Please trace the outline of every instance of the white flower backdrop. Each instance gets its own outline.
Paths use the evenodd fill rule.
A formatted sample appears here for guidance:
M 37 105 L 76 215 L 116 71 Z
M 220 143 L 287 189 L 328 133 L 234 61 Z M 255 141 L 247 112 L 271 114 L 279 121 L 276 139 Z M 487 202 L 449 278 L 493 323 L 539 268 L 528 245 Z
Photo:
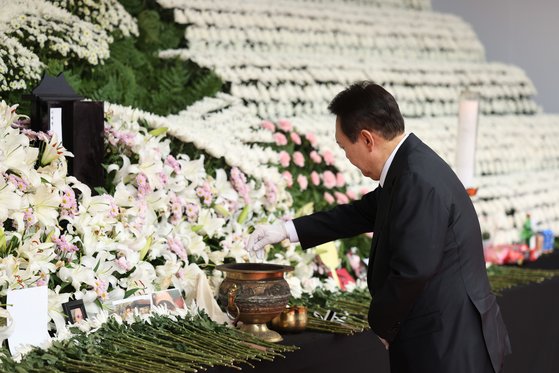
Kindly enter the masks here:
M 0 297 L 10 289 L 49 283 L 50 316 L 60 330 L 63 323 L 61 304 L 71 298 L 83 299 L 90 314 L 98 311 L 103 302 L 121 299 L 137 291 L 147 292 L 176 286 L 193 299 L 199 275 L 205 270 L 214 289 L 222 275 L 211 267 L 226 260 L 248 261 L 244 246 L 250 225 L 296 215 L 293 206 L 312 188 L 320 188 L 325 204 L 346 203 L 376 184 L 361 177 L 334 143 L 334 119 L 326 114 L 327 102 L 350 82 L 369 78 L 386 86 L 398 98 L 408 126 L 452 165 L 455 157 L 458 97 L 465 88 L 481 92 L 482 102 L 476 160 L 479 191 L 474 200 L 483 230 L 490 233 L 495 243 L 515 242 L 527 212 L 540 227 L 559 231 L 559 116 L 542 114 L 532 99 L 536 89 L 520 68 L 485 61 L 483 48 L 470 26 L 456 17 L 431 12 L 428 0 L 335 1 L 331 0 L 232 1 L 160 0 L 161 5 L 173 9 L 177 23 L 185 24 L 188 49 L 161 51 L 161 58 L 179 56 L 213 69 L 231 85 L 231 93 L 203 99 L 178 114 L 164 117 L 117 105 L 106 105 L 106 140 L 111 151 L 105 162 L 114 184 L 108 193 L 93 196 L 89 188 L 67 174 L 65 152 L 49 134 L 22 133 L 10 126 L 18 119 L 14 106 L 0 105 L 0 216 L 1 228 Z M 39 57 L 71 56 L 95 65 L 109 58 L 110 33 L 118 29 L 123 35 L 138 34 L 136 22 L 116 1 L 20 1 L 4 2 L 0 18 L 0 91 L 25 88 L 24 76 L 38 78 L 44 68 Z M 270 254 L 270 261 L 296 265 L 296 270 L 288 278 L 294 297 L 321 287 L 333 290 L 333 282 L 312 277 L 313 251 L 302 252 L 292 245 L 282 252 Z M 224 159 L 227 168 L 205 169 L 206 158 L 172 154 L 169 135 L 207 154 L 208 159 Z M 78 18 L 63 9 L 76 6 L 84 9 Z M 310 146 L 306 155 L 292 144 Z
M 559 200 L 556 195 L 555 175 L 559 169 L 556 143 L 559 138 L 559 116 L 544 115 L 532 99 L 537 90 L 519 67 L 485 61 L 483 47 L 469 25 L 457 17 L 432 12 L 428 3 L 415 7 L 408 2 L 382 1 L 372 3 L 320 1 L 209 1 L 159 0 L 162 6 L 174 9 L 176 22 L 184 24 L 188 48 L 160 52 L 162 58 L 177 57 L 210 67 L 231 84 L 231 94 L 239 98 L 252 113 L 263 118 L 288 118 L 298 130 L 315 132 L 320 149 L 329 149 L 335 155 L 337 167 L 344 172 L 350 190 L 374 187 L 374 183 L 363 180 L 345 159 L 334 142 L 333 119 L 327 116 L 326 107 L 332 97 L 351 82 L 368 79 L 378 82 L 394 94 L 406 119 L 408 131 L 414 131 L 452 165 L 455 157 L 458 102 L 461 92 L 467 89 L 479 92 L 482 99 L 476 158 L 476 168 L 479 193 L 474 200 L 484 231 L 490 233 L 495 243 L 508 243 L 516 241 L 526 214 L 530 213 L 540 228 L 559 229 Z

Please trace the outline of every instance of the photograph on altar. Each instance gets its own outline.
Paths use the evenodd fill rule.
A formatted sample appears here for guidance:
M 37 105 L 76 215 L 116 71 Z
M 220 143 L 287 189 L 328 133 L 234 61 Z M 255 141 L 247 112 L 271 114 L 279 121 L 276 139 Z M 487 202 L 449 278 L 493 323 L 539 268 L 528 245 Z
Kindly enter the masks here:
M 77 323 L 83 320 L 87 319 L 87 314 L 83 300 L 79 299 L 81 300 L 76 300 L 67 302 L 62 305 L 65 314 L 67 318 L 69 324 Z
M 123 320 L 127 320 L 130 316 L 143 315 L 148 315 L 151 311 L 151 297 L 148 295 L 141 295 L 120 300 L 112 302 L 112 312 L 120 316 Z
M 184 299 L 181 294 L 180 290 L 176 289 L 169 289 L 167 290 L 160 291 L 151 294 L 152 304 L 153 307 L 163 307 L 170 311 L 173 311 L 177 309 L 185 309 L 185 304 Z

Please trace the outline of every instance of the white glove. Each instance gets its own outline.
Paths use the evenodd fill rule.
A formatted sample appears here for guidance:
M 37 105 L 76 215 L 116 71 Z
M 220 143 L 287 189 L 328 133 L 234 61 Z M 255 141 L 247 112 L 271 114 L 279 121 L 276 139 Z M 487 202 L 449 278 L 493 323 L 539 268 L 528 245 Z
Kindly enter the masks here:
M 263 259 L 264 255 L 264 247 L 269 244 L 275 244 L 289 237 L 283 221 L 279 221 L 270 225 L 260 225 L 256 227 L 254 231 L 250 236 L 247 245 L 247 250 L 250 255 L 255 255 L 259 259 Z

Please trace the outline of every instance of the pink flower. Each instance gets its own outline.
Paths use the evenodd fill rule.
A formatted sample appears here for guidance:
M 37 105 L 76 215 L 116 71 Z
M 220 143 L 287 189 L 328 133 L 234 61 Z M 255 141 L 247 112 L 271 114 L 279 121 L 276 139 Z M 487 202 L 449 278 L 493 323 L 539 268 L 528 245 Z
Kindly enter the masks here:
M 364 195 L 368 193 L 369 193 L 369 192 L 368 188 L 364 187 L 362 187 L 359 192 L 361 194 L 359 195 Z
M 324 185 L 327 189 L 330 189 L 336 186 L 337 183 L 336 178 L 336 177 L 333 172 L 329 171 L 325 171 L 322 176 L 323 181 Z
M 335 200 L 333 196 L 331 196 L 333 195 L 327 192 L 324 193 L 324 198 L 328 204 L 333 204 Z
M 290 154 L 285 151 L 281 151 L 279 154 L 279 161 L 282 167 L 288 167 L 290 162 Z
M 288 132 L 292 130 L 292 125 L 288 120 L 284 119 L 280 119 L 278 122 L 278 125 L 283 131 Z
M 231 171 L 231 178 L 230 182 L 234 188 L 245 201 L 248 205 L 250 202 L 250 198 L 249 194 L 250 192 L 249 187 L 247 183 L 247 179 L 243 172 L 237 167 L 233 167 Z
M 131 269 L 131 265 L 130 264 L 124 256 L 121 256 L 121 257 L 116 260 L 115 259 L 115 264 L 120 268 L 123 270 L 128 271 Z
M 157 174 L 162 185 L 164 186 L 168 184 L 169 180 L 169 179 L 168 175 L 164 172 L 158 172 Z
M 165 165 L 169 166 L 170 167 L 177 173 L 179 173 L 181 169 L 181 165 L 180 164 L 172 155 L 168 155 L 165 160 Z
M 343 187 L 345 184 L 345 179 L 343 174 L 341 173 L 337 173 L 336 176 L 336 183 L 337 187 Z
M 185 209 L 187 216 L 188 221 L 192 223 L 196 221 L 198 217 L 199 209 L 200 209 L 198 205 L 189 202 L 189 203 L 186 204 Z
M 308 179 L 303 175 L 299 175 L 297 178 L 297 180 L 300 190 L 303 191 L 307 189 L 308 185 Z
M 340 204 L 345 204 L 349 203 L 349 201 L 348 197 L 343 193 L 335 191 L 334 194 L 336 198 L 337 203 Z
M 273 134 L 273 138 L 276 144 L 280 146 L 288 145 L 287 144 L 287 139 L 285 135 L 281 133 L 277 132 Z
M 104 299 L 108 296 L 107 292 L 109 284 L 103 280 L 97 279 L 94 283 L 94 289 L 98 297 L 100 297 Z
M 295 144 L 300 145 L 301 145 L 301 140 L 300 136 L 296 133 L 295 132 L 291 132 L 290 135 L 291 139 Z
M 283 177 L 286 182 L 288 187 L 291 187 L 293 184 L 293 179 L 292 174 L 288 171 L 284 171 L 282 174 Z
M 64 235 L 59 236 L 61 237 L 56 238 L 56 237 L 52 239 L 52 240 L 63 254 L 70 253 L 70 254 L 78 251 L 79 250 L 77 246 L 67 241 L 66 236 Z
M 324 151 L 323 156 L 324 160 L 327 165 L 332 165 L 334 162 L 334 157 L 333 153 L 329 150 L 325 150 L 327 151 Z
M 266 199 L 269 205 L 272 206 L 276 203 L 277 199 L 277 189 L 276 185 L 272 182 L 268 180 L 265 180 Z
M 348 190 L 346 194 L 347 194 L 347 197 L 351 200 L 356 200 L 357 198 L 357 196 L 354 191 L 350 190 Z
M 305 136 L 305 137 L 311 144 L 311 145 L 315 146 L 317 141 L 316 137 L 313 132 L 308 132 Z
M 319 164 L 322 162 L 322 158 L 317 152 L 313 150 L 310 154 L 310 157 L 314 163 Z
M 315 171 L 312 171 L 310 177 L 311 177 L 311 181 L 313 185 L 318 186 L 320 183 L 320 178 L 319 174 Z
M 268 121 L 264 121 L 260 124 L 261 128 L 274 132 L 272 131 L 275 131 L 275 126 L 272 122 Z
M 24 210 L 24 218 L 23 216 L 24 222 L 26 227 L 29 227 L 35 224 L 38 220 L 33 213 L 33 212 L 32 208 L 28 208 Z
M 140 198 L 144 197 L 153 190 L 149 183 L 147 178 L 145 174 L 141 173 L 137 175 L 136 180 L 138 187 L 138 195 Z
M 304 167 L 305 161 L 304 157 L 302 153 L 298 151 L 295 151 L 293 155 L 293 160 L 294 164 L 300 167 Z
M 167 244 L 169 249 L 173 252 L 180 258 L 186 261 L 188 260 L 186 251 L 180 239 L 172 237 L 167 238 Z

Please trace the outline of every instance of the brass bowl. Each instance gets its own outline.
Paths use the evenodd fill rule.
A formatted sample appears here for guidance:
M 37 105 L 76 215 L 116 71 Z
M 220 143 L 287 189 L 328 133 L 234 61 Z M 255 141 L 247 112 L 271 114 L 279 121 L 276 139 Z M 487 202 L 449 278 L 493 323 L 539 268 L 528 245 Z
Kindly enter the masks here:
M 293 267 L 289 266 L 261 263 L 232 263 L 217 266 L 216 269 L 225 272 L 226 276 L 219 288 L 218 301 L 236 326 L 240 320 L 243 324 L 240 328 L 264 340 L 274 342 L 281 341 L 282 337 L 277 333 L 268 329 L 266 323 L 282 312 L 287 304 L 291 295 L 288 283 L 284 278 L 284 273 L 292 271 Z
M 304 306 L 287 306 L 283 312 L 279 315 L 272 319 L 269 323 L 270 328 L 278 331 L 295 333 L 300 332 L 305 330 L 307 325 L 308 320 L 307 313 L 307 308 Z

